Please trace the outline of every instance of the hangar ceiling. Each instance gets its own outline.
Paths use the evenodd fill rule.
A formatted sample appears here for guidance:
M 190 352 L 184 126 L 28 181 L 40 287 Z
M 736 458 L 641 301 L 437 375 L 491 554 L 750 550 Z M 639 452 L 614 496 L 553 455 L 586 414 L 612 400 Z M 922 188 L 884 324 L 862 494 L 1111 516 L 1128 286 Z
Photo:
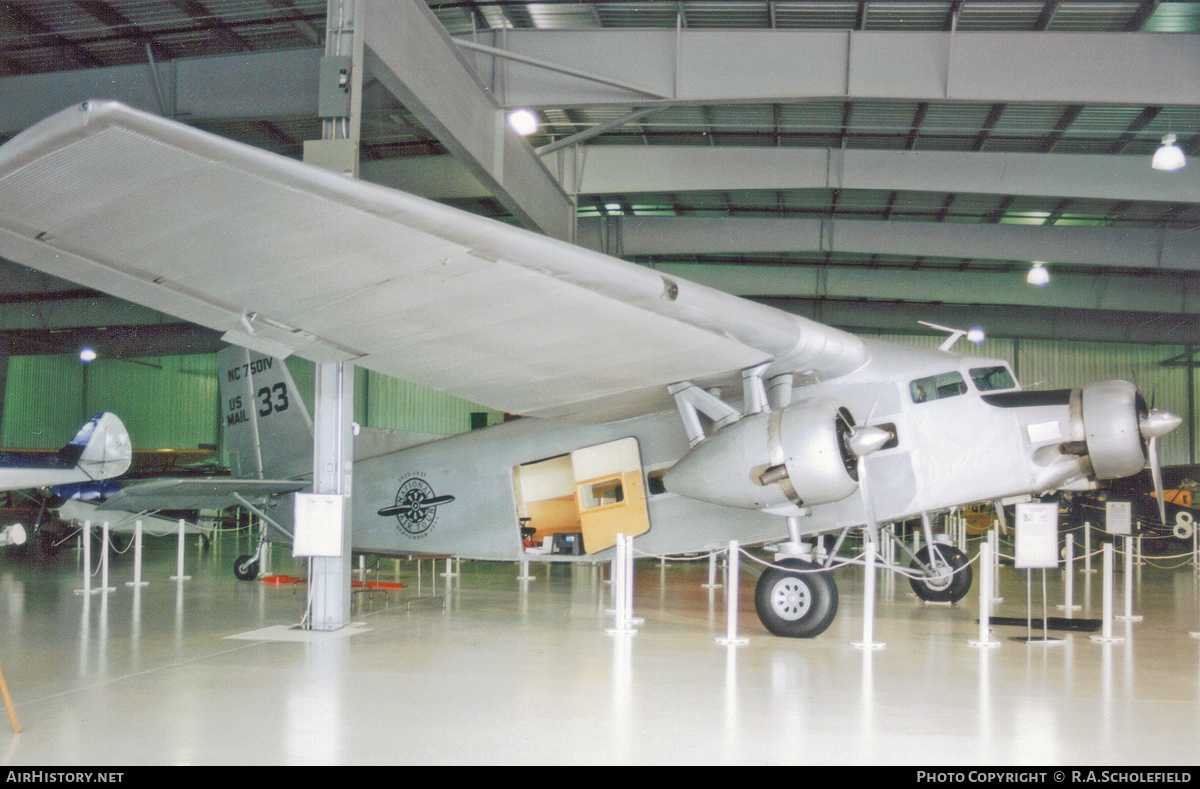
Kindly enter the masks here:
M 1200 172 L 1195 164 L 1171 174 L 1150 170 L 1150 155 L 1169 132 L 1191 158 L 1200 152 L 1200 2 L 1041 0 L 725 0 L 721 2 L 555 2 L 401 0 L 366 6 L 368 56 L 361 147 L 363 177 L 563 236 L 554 224 L 560 206 L 578 216 L 578 242 L 850 329 L 909 332 L 919 320 L 984 325 L 992 335 L 1182 343 L 1200 342 Z M 36 2 L 0 1 L 0 141 L 76 100 L 109 96 L 298 159 L 304 142 L 322 136 L 316 112 L 317 70 L 327 23 L 327 0 L 44 0 Z M 181 340 L 171 331 L 150 328 L 173 321 L 16 267 L 0 287 L 0 326 L 13 346 L 49 349 L 63 327 L 133 326 L 143 341 L 161 335 L 164 350 Z M 533 109 L 542 127 L 499 165 L 499 123 L 479 110 Z M 1044 289 L 1025 284 L 1032 261 L 1046 261 L 1054 278 Z M 183 338 L 185 348 L 216 341 L 200 334 Z

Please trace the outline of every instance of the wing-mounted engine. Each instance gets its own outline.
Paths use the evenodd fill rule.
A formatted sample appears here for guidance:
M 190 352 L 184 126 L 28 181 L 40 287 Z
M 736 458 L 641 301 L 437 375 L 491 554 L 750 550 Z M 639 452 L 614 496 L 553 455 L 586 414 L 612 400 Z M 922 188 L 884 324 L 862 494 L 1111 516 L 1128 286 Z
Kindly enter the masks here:
M 664 475 L 665 488 L 680 495 L 727 506 L 772 511 L 781 514 L 797 514 L 800 507 L 842 500 L 858 490 L 857 459 L 851 445 L 855 424 L 849 411 L 831 398 L 818 398 L 767 408 L 764 397 L 753 394 L 761 391 L 761 379 L 748 379 L 746 402 L 758 412 L 743 414 L 714 396 L 689 384 L 672 388 L 694 447 Z M 712 421 L 716 431 L 709 437 L 701 430 L 697 410 Z

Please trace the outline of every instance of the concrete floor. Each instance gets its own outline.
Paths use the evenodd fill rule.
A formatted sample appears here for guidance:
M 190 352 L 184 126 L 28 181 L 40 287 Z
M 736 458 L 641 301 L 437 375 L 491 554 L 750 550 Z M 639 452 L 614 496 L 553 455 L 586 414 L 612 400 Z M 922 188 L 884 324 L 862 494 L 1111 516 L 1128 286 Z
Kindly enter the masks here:
M 272 764 L 643 764 L 1194 765 L 1200 745 L 1200 651 L 1197 585 L 1190 567 L 1140 570 L 1134 609 L 1145 621 L 1115 625 L 1124 643 L 1099 644 L 1083 633 L 1052 633 L 1065 639 L 1056 645 L 1018 643 L 1025 627 L 996 627 L 997 649 L 971 647 L 978 635 L 976 591 L 955 607 L 922 605 L 895 576 L 880 578 L 875 638 L 887 646 L 867 652 L 850 645 L 862 637 L 861 569 L 839 569 L 840 615 L 825 635 L 806 641 L 767 635 L 753 614 L 753 576 L 742 574 L 740 631 L 748 645 L 723 648 L 713 639 L 725 633 L 725 592 L 704 590 L 706 563 L 637 563 L 635 615 L 646 618 L 637 636 L 609 636 L 608 590 L 598 568 L 534 566 L 536 580 L 519 583 L 517 565 L 465 562 L 451 586 L 425 561 L 418 592 L 417 563 L 382 560 L 383 579 L 406 582 L 402 591 L 354 594 L 354 626 L 330 635 L 289 630 L 303 612 L 303 591 L 232 578 L 231 565 L 239 547 L 230 538 L 204 552 L 188 547 L 189 581 L 174 583 L 174 540 L 150 540 L 144 575 L 151 583 L 136 593 L 124 585 L 133 573 L 129 554 L 113 561 L 111 593 L 84 596 L 73 551 L 47 566 L 0 556 L 0 661 L 24 729 L 14 736 L 0 716 L 0 765 Z M 1026 576 L 1005 570 L 997 615 L 1025 616 Z M 1079 574 L 1076 591 L 1082 616 L 1099 617 L 1100 579 Z M 275 571 L 299 575 L 297 566 L 276 547 Z M 1050 603 L 1061 602 L 1057 573 L 1051 573 Z

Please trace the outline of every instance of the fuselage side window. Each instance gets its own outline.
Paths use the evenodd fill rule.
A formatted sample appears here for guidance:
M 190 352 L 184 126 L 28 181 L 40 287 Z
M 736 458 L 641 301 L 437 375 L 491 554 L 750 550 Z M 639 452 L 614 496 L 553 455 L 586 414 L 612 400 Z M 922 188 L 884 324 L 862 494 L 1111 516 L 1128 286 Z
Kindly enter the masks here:
M 971 368 L 970 375 L 972 380 L 979 391 L 992 391 L 1016 388 L 1016 383 L 1009 369 L 1004 366 L 982 368 Z
M 910 391 L 913 402 L 918 403 L 926 402 L 964 394 L 967 390 L 967 385 L 961 374 L 957 370 L 937 375 L 915 380 L 910 383 Z

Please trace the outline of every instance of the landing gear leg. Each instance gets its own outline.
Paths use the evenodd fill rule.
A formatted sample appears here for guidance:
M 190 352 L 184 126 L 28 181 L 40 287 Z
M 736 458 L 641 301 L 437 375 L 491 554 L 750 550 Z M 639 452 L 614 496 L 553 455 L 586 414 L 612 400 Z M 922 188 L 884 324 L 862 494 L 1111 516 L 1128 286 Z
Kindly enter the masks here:
M 917 553 L 914 561 L 910 566 L 915 572 L 924 572 L 924 576 L 911 578 L 910 583 L 916 595 L 923 600 L 931 602 L 957 602 L 967 595 L 973 581 L 973 572 L 966 555 L 953 546 L 935 542 L 924 547 Z
M 240 580 L 254 580 L 259 576 L 260 562 L 265 544 L 265 540 L 260 540 L 258 546 L 253 554 L 247 554 L 238 557 L 234 564 L 234 574 Z

